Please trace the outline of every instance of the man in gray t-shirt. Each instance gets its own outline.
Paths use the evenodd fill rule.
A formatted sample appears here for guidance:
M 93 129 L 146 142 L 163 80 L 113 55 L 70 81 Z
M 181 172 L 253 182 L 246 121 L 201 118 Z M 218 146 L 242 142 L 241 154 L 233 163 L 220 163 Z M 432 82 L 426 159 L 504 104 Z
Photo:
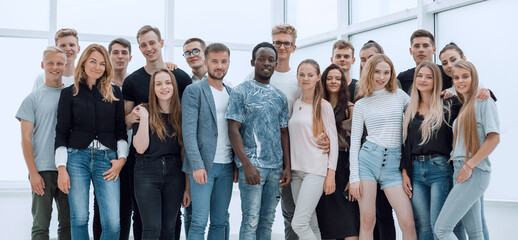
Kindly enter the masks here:
M 61 91 L 64 87 L 62 80 L 62 76 L 67 64 L 65 52 L 59 48 L 55 47 L 48 47 L 43 54 L 43 60 L 41 65 L 45 72 L 45 83 L 34 91 L 24 99 L 15 117 L 21 122 L 22 138 L 22 148 L 26 164 L 28 169 L 32 192 L 32 211 L 33 219 L 32 234 L 32 239 L 48 239 L 52 208 L 52 201 L 55 199 L 58 212 L 58 239 L 70 239 L 70 215 L 67 195 L 60 190 L 57 185 L 57 180 L 58 176 L 55 164 L 54 150 L 55 128 L 57 120 L 57 113 L 58 103 Z

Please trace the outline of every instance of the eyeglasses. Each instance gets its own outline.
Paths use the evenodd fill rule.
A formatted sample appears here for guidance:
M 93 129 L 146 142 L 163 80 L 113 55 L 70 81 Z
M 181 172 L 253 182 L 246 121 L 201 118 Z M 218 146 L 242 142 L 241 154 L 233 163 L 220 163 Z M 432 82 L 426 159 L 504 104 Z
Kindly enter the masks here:
M 188 51 L 184 52 L 183 56 L 186 58 L 193 56 L 198 56 L 200 54 L 201 50 L 196 48 L 191 51 Z
M 283 47 L 283 44 L 286 49 L 291 49 L 294 45 L 294 43 L 290 42 L 274 41 L 273 40 L 273 45 L 277 48 L 281 48 L 282 45 Z

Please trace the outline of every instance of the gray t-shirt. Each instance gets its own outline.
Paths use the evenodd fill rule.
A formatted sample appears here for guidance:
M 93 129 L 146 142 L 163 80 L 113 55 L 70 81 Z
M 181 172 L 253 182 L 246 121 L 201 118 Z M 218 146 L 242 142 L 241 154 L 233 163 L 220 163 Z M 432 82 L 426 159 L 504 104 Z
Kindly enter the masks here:
M 37 76 L 33 85 L 33 90 L 31 91 L 34 91 L 40 87 L 44 85 L 45 81 L 45 74 L 43 73 Z M 74 76 L 66 77 L 67 76 L 62 76 L 62 81 L 64 85 L 64 87 L 67 87 L 74 84 Z
M 57 119 L 57 111 L 61 90 L 66 87 L 54 88 L 43 85 L 27 96 L 22 103 L 16 114 L 16 118 L 19 120 L 23 119 L 30 122 L 34 123 L 34 128 L 32 141 L 34 152 L 34 159 L 37 171 L 57 171 L 55 164 L 54 151 L 55 130 Z
M 281 145 L 281 137 L 280 128 L 287 128 L 289 117 L 288 102 L 285 94 L 270 84 L 264 84 L 260 83 L 255 80 L 251 80 L 242 83 L 233 89 L 230 95 L 226 119 L 231 119 L 242 123 L 240 130 L 242 136 L 245 151 L 253 166 L 262 168 L 277 169 L 283 167 L 283 153 Z M 242 163 L 236 155 L 235 160 L 238 167 L 242 167 Z
M 486 139 L 488 134 L 492 132 L 496 133 L 500 133 L 498 113 L 496 105 L 493 99 L 489 98 L 488 100 L 482 101 L 476 100 L 475 105 L 476 120 L 477 124 L 477 129 L 479 137 L 480 147 Z M 464 142 L 462 127 L 458 126 L 460 130 L 457 134 L 457 140 L 453 151 L 452 152 L 452 161 L 465 161 L 466 150 Z M 482 170 L 490 172 L 491 170 L 491 164 L 488 158 L 486 158 L 479 164 L 476 167 Z M 453 127 L 456 128 L 457 119 L 453 122 Z M 460 115 L 456 118 L 458 119 L 462 116 Z M 468 157 L 468 161 L 471 155 L 471 153 Z

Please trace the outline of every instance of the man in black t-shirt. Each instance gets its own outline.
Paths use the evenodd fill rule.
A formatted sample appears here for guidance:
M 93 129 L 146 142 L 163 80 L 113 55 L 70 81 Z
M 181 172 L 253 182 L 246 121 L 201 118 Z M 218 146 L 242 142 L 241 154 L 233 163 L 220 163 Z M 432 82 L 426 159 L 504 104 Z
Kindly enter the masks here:
M 433 62 L 433 56 L 436 52 L 435 42 L 434 37 L 429 31 L 423 29 L 419 29 L 414 32 L 411 36 L 410 40 L 411 44 L 409 51 L 413 58 L 417 66 L 424 61 L 428 61 Z M 401 84 L 404 91 L 408 94 L 410 94 L 411 88 L 414 78 L 415 71 L 415 67 L 399 73 L 397 77 Z M 452 81 L 450 77 L 446 75 L 444 71 L 440 65 L 439 66 L 442 74 L 443 84 L 443 90 L 442 94 L 445 95 L 445 98 L 448 98 L 454 95 L 453 91 L 448 89 L 452 87 Z
M 146 65 L 132 73 L 124 80 L 123 87 L 123 95 L 125 102 L 126 123 L 129 129 L 134 123 L 138 123 L 139 119 L 134 112 L 134 107 L 142 103 L 147 103 L 149 99 L 149 93 L 151 74 L 157 70 L 163 68 L 167 68 L 163 60 L 161 51 L 164 45 L 164 41 L 161 37 L 159 29 L 146 25 L 141 28 L 137 34 L 137 41 L 141 52 L 146 60 Z M 172 71 L 177 82 L 180 99 L 184 90 L 192 81 L 188 74 L 179 68 Z M 133 194 L 134 220 L 133 228 L 134 230 L 134 237 L 136 240 L 141 239 L 142 229 L 142 225 L 139 212 L 138 207 Z M 131 145 L 126 167 L 131 169 L 131 175 L 133 175 L 133 167 L 135 159 L 135 150 Z M 180 221 L 177 221 L 176 232 L 176 239 L 179 239 L 180 231 Z

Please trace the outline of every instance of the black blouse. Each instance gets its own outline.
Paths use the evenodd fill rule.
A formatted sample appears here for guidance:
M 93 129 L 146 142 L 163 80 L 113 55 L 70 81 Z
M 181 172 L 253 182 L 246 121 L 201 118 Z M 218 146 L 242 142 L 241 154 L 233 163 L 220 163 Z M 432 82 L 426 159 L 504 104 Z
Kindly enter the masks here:
M 422 135 L 419 129 L 424 119 L 422 115 L 417 114 L 410 122 L 407 129 L 407 136 L 402 149 L 402 157 L 400 167 L 400 169 L 407 169 L 408 176 L 412 176 L 412 155 L 432 155 L 436 154 L 450 157 L 452 149 L 452 143 L 453 139 L 452 126 L 453 122 L 456 118 L 462 105 L 456 97 L 454 97 L 444 101 L 444 106 L 450 106 L 449 109 L 444 109 L 444 117 L 447 123 L 447 124 L 443 122 L 440 128 L 435 132 L 427 143 L 420 145 Z
M 181 148 L 178 142 L 177 136 L 173 137 L 172 136 L 174 129 L 167 121 L 169 114 L 161 114 L 163 120 L 166 122 L 167 132 L 168 136 L 166 136 L 165 141 L 161 141 L 157 134 L 153 133 L 149 128 L 149 146 L 143 154 L 135 153 L 136 159 L 143 158 L 149 158 L 154 159 L 159 158 L 165 156 L 175 156 L 180 158 Z M 133 136 L 136 136 L 139 126 L 138 122 L 137 124 L 133 124 Z
M 118 101 L 106 102 L 104 101 L 99 89 L 101 80 L 97 80 L 97 84 L 90 89 L 84 82 L 79 84 L 79 90 L 78 94 L 74 96 L 74 85 L 63 89 L 60 96 L 58 107 L 55 144 L 55 148 L 62 146 L 79 149 L 85 149 L 95 139 L 105 146 L 113 150 L 117 150 L 117 140 L 127 140 L 126 126 L 125 121 L 123 96 L 119 87 L 113 87 L 113 92 Z

